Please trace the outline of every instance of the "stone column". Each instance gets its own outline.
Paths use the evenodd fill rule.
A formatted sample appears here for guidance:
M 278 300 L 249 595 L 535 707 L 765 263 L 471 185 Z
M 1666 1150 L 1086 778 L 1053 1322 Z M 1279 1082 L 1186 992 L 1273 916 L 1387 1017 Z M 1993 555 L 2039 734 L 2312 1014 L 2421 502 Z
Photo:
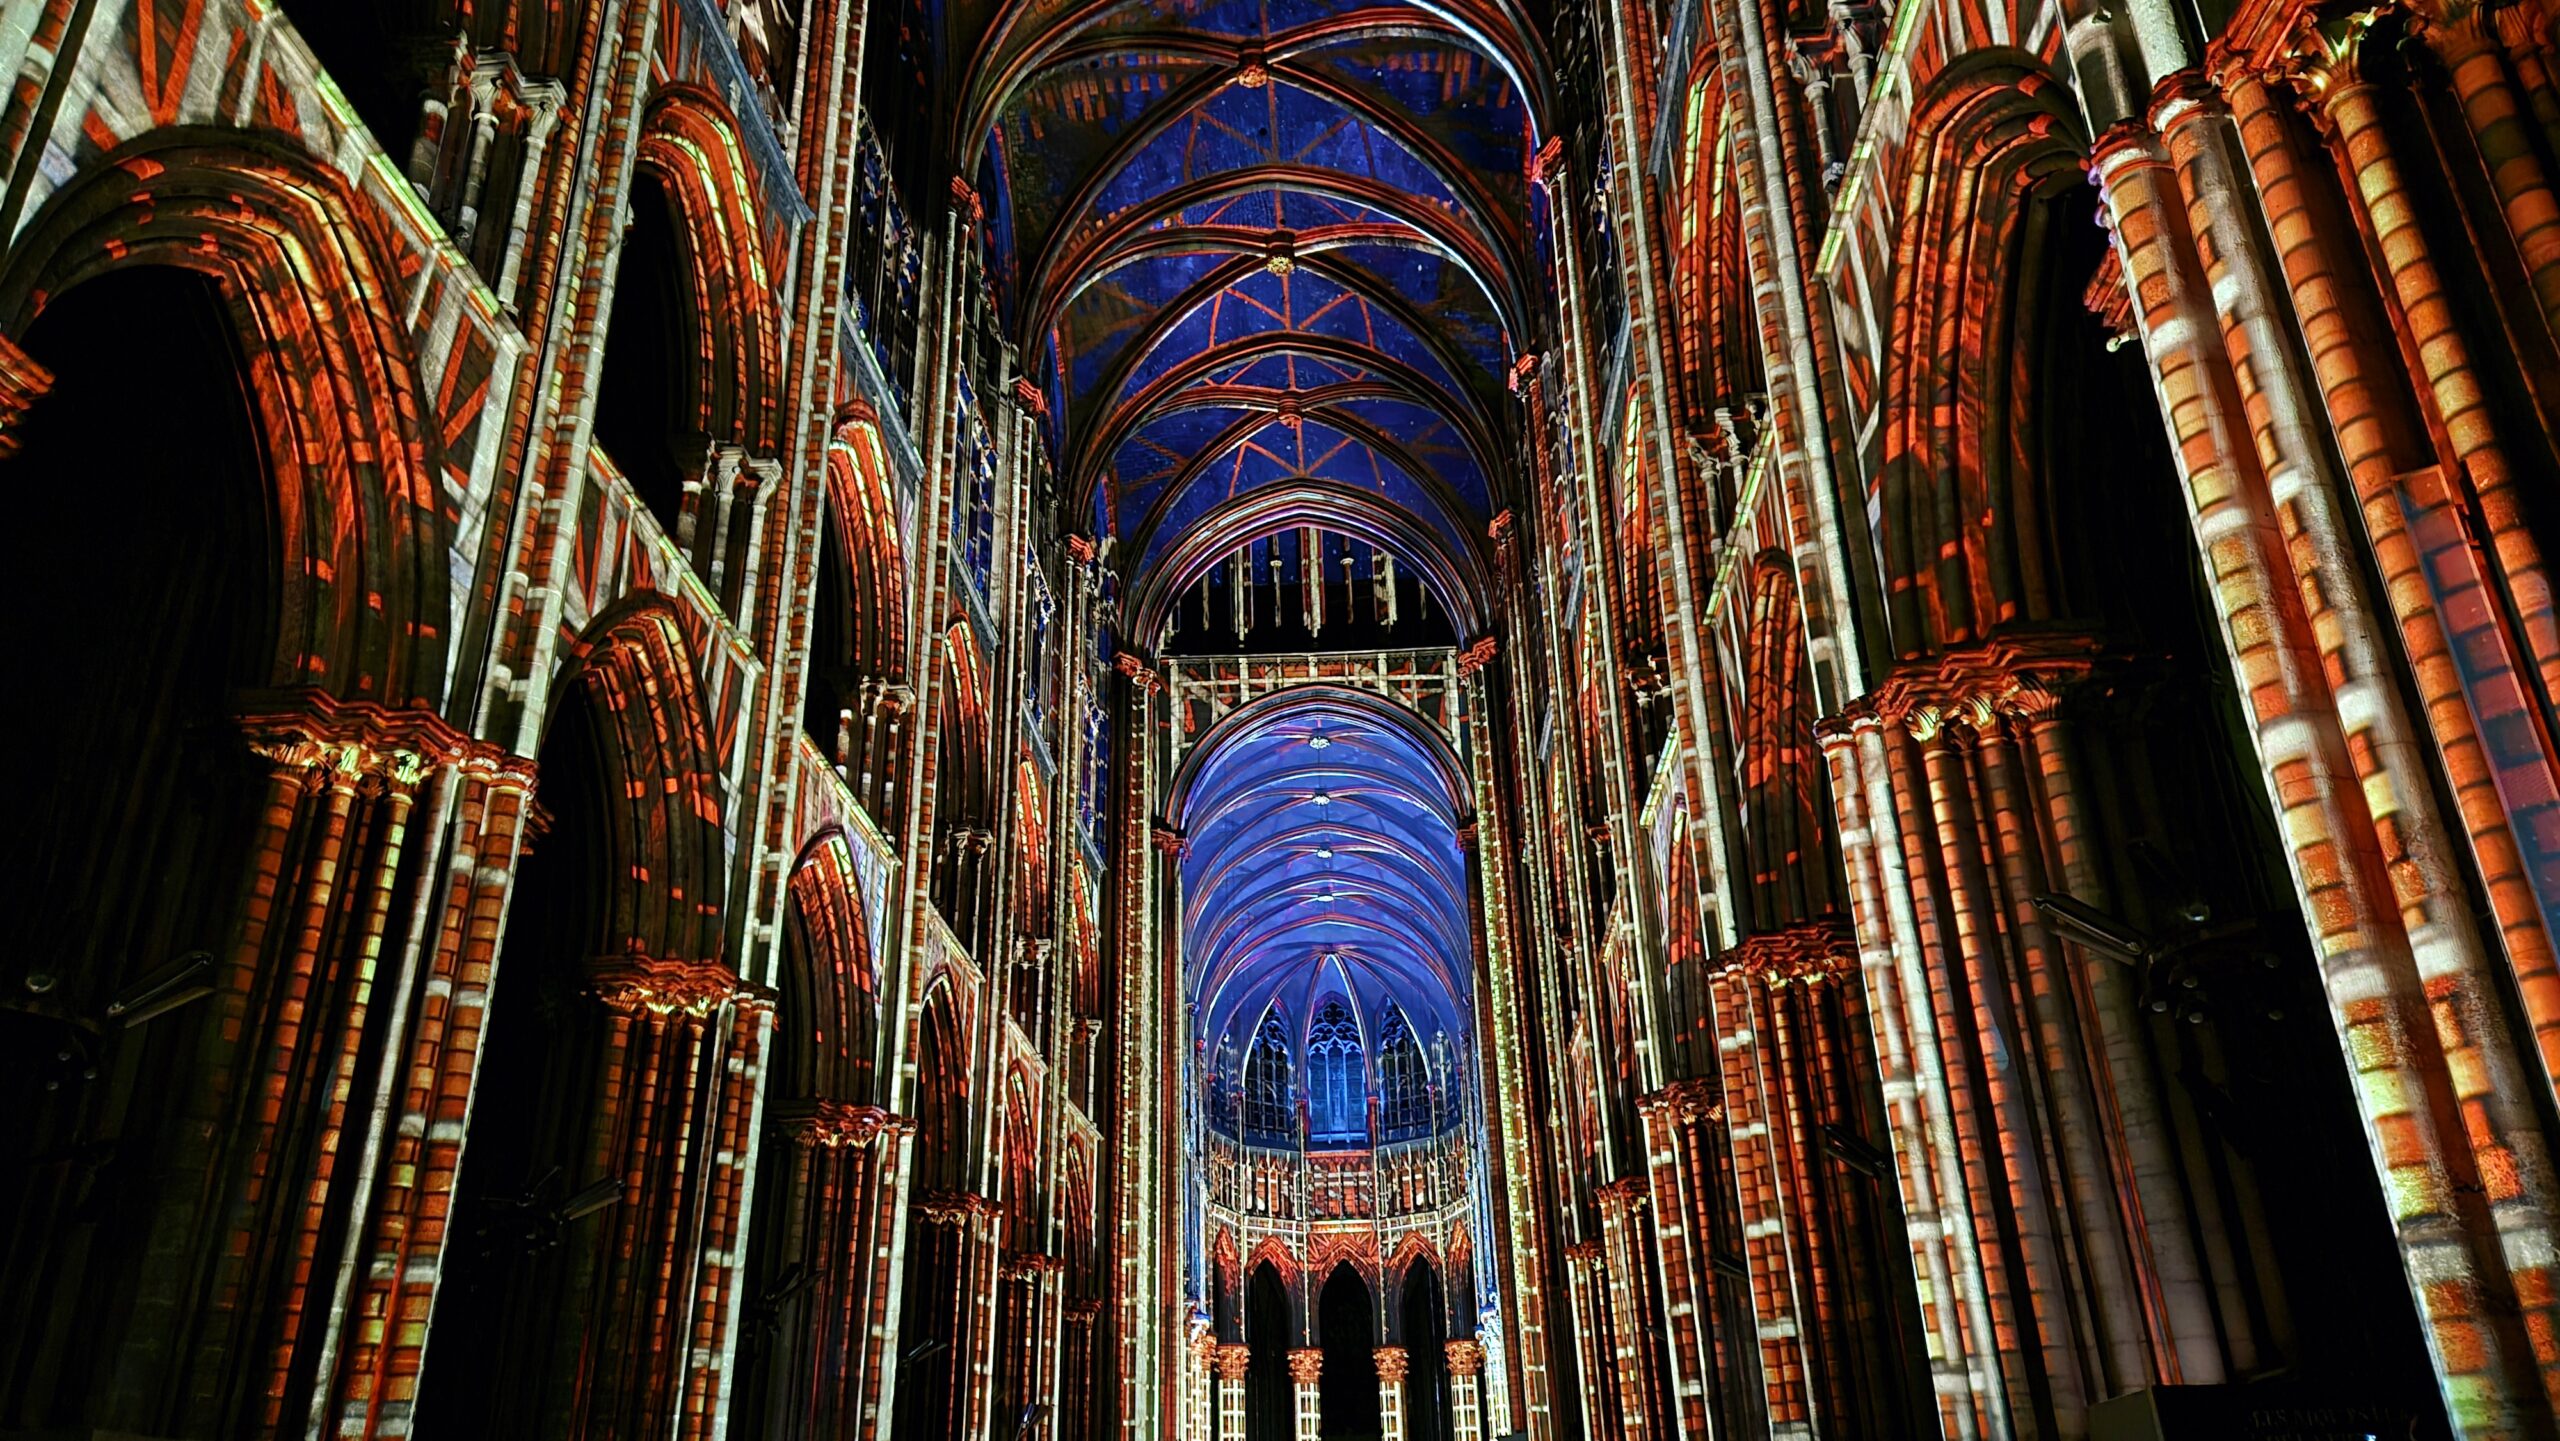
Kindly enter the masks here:
M 1446 1365 L 1450 1381 L 1450 1401 L 1452 1416 L 1452 1441 L 1481 1441 L 1479 1382 L 1485 1355 L 1483 1344 L 1475 1340 L 1462 1338 L 1445 1342 Z
M 1215 1383 L 1215 1360 L 1220 1347 L 1204 1322 L 1195 1320 L 1191 1346 L 1191 1360 L 1185 1386 L 1187 1401 L 1185 1435 L 1198 1441 L 1210 1441 L 1214 1434 L 1213 1398 Z
M 1318 1441 L 1321 1421 L 1321 1395 L 1319 1387 L 1323 1358 L 1320 1348 L 1295 1348 L 1288 1353 L 1288 1367 L 1295 1395 L 1296 1435 L 1299 1441 Z
M 1221 1441 L 1240 1441 L 1244 1434 L 1245 1422 L 1244 1379 L 1251 1360 L 1250 1346 L 1242 1343 L 1221 1343 L 1215 1347 L 1214 1363 L 1217 1380 L 1218 1414 L 1218 1435 Z
M 1380 1386 L 1380 1412 L 1382 1423 L 1382 1441 L 1403 1441 L 1405 1433 L 1405 1382 L 1408 1371 L 1408 1352 L 1403 1346 L 1379 1346 L 1374 1353 Z

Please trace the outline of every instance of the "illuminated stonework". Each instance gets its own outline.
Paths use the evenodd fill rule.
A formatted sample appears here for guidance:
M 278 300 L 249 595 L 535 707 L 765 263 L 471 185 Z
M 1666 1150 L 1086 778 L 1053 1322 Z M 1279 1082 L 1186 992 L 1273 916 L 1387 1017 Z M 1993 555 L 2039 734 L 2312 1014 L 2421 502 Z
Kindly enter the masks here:
M 1996 0 L 1416 0 L 1046 5 L 1027 0 L 12 0 L 0 147 L 0 467 L 20 508 L 8 949 L 0 967 L 0 1435 L 1257 1441 L 2090 1436 L 2150 1415 L 2353 1414 L 2378 1433 L 2543 1438 L 2560 1432 L 2560 636 L 2548 552 L 2560 539 L 2560 103 L 2554 2 L 2043 6 Z

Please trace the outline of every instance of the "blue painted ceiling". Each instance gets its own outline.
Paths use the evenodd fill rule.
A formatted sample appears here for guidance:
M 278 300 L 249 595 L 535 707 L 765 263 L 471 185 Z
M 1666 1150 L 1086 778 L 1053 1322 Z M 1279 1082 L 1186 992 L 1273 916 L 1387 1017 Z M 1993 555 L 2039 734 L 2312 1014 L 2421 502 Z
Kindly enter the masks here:
M 1182 866 L 1186 985 L 1198 1035 L 1212 1050 L 1230 1041 L 1240 1053 L 1275 1000 L 1297 1036 L 1326 998 L 1340 995 L 1364 1016 L 1384 1016 L 1389 1000 L 1401 1006 L 1425 1042 L 1442 1033 L 1463 1049 L 1471 1035 L 1472 907 L 1447 766 L 1410 728 L 1318 690 L 1217 733 L 1185 792 L 1179 819 L 1190 841 Z
M 1530 228 L 1525 163 L 1536 143 L 1533 30 L 1496 0 L 1038 0 L 985 21 L 962 126 L 977 136 L 976 182 L 988 214 L 988 264 L 1000 310 L 1049 401 L 1048 441 L 1081 523 L 1111 538 L 1125 579 L 1140 586 L 1201 519 L 1236 501 L 1287 526 L 1293 483 L 1310 477 L 1353 487 L 1410 518 L 1410 543 L 1476 556 L 1504 491 L 1517 420 L 1503 380 L 1523 336 Z

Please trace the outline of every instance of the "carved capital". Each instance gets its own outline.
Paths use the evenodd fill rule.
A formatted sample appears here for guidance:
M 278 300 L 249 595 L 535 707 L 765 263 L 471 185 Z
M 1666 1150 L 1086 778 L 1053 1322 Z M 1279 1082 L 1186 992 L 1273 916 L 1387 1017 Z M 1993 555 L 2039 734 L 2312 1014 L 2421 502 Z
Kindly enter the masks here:
M 1409 1356 L 1405 1347 L 1389 1345 L 1377 1347 L 1374 1353 L 1377 1372 L 1382 1384 L 1400 1384 L 1407 1378 L 1409 1366 Z
M 1483 1344 L 1475 1339 L 1461 1338 L 1447 1341 L 1445 1345 L 1448 1373 L 1453 1377 L 1475 1377 L 1482 1373 L 1485 1355 Z
M 1496 637 L 1488 635 L 1479 638 L 1468 646 L 1458 657 L 1458 665 L 1461 676 L 1472 676 L 1489 664 L 1498 654 L 1498 642 Z
M 950 181 L 950 196 L 954 208 L 964 219 L 965 223 L 973 226 L 982 223 L 984 218 L 984 209 L 982 201 L 976 190 L 964 180 L 956 176 Z
M 893 1142 L 900 1136 L 914 1130 L 914 1123 L 880 1107 L 857 1105 L 831 1100 L 819 1100 L 809 1113 L 789 1120 L 790 1134 L 795 1144 L 826 1149 L 860 1148 L 885 1135 Z
M 924 1197 L 915 1205 L 919 1218 L 930 1224 L 961 1226 L 983 1219 L 992 1219 L 999 1209 L 985 1196 L 968 1192 L 935 1192 Z
M 1043 1252 L 1021 1252 L 1007 1258 L 1003 1272 L 1005 1279 L 1037 1282 L 1042 1276 L 1064 1273 L 1064 1262 L 1062 1258 Z
M 1218 1378 L 1222 1381 L 1242 1383 L 1250 1366 L 1251 1352 L 1249 1345 L 1241 1343 L 1222 1343 L 1215 1347 L 1215 1367 Z
M 598 963 L 592 985 L 593 992 L 608 1008 L 628 1014 L 644 1011 L 662 1016 L 679 1014 L 699 1019 L 727 1004 L 769 1005 L 770 994 L 743 981 L 727 963 L 717 960 L 654 959 L 645 956 L 625 955 L 606 958 Z
M 1702 1079 L 1688 1079 L 1671 1083 L 1638 1101 L 1640 1111 L 1665 1116 L 1683 1124 L 1722 1121 L 1723 1109 L 1713 1083 Z
M 1038 384 L 1028 376 L 1015 378 L 1011 390 L 1014 401 L 1025 413 L 1035 416 L 1047 416 L 1048 404 L 1046 394 Z
M 1596 1190 L 1595 1195 L 1604 1214 L 1629 1215 L 1644 1208 L 1649 1201 L 1650 1185 L 1643 1176 L 1629 1176 L 1600 1187 Z
M 2150 124 L 2164 136 L 2182 125 L 2228 113 L 2228 109 L 2219 84 L 2201 67 L 2189 67 L 2164 76 L 2153 88 L 2149 113 Z
M 1292 1381 L 1298 1385 L 1309 1386 L 1317 1385 L 1320 1381 L 1322 1371 L 1323 1353 L 1320 1348 L 1294 1348 L 1288 1354 L 1288 1369 Z
M 1172 857 L 1178 858 L 1188 853 L 1189 845 L 1187 836 L 1179 828 L 1163 823 L 1155 823 L 1150 830 L 1151 844 L 1158 850 Z
M 376 794 L 384 789 L 409 794 L 442 762 L 461 759 L 479 749 L 432 712 L 395 710 L 367 702 L 342 702 L 317 691 L 273 697 L 273 703 L 244 713 L 238 720 L 249 748 L 268 761 L 280 778 L 299 779 L 307 784 L 345 783 Z
M 1952 723 L 1980 731 L 1992 730 L 2004 716 L 2037 717 L 2048 713 L 2061 692 L 2089 676 L 2102 657 L 2096 640 L 2084 635 L 2059 633 L 2002 638 L 1904 665 L 1866 698 L 1863 706 L 1889 726 L 1899 726 L 1918 741 L 1931 741 Z
M 1854 940 L 1847 925 L 1835 919 L 1818 919 L 1746 938 L 1725 956 L 1727 970 L 1750 976 L 1773 988 L 1791 985 L 1814 985 L 1856 975 L 1858 965 Z

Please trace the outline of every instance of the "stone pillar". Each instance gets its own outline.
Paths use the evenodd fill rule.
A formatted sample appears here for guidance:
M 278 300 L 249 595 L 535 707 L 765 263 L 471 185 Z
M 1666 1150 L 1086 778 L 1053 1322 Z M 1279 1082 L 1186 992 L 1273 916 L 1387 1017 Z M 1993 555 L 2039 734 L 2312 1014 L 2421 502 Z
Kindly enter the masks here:
M 1601 1297 L 1610 1314 L 1607 1375 L 1613 1378 L 1621 1402 L 1620 1433 L 1631 1438 L 1656 1436 L 1658 1378 L 1655 1373 L 1654 1330 L 1662 1311 L 1647 1262 L 1650 1196 L 1641 1176 L 1624 1178 L 1599 1188 Z
M 2550 1157 L 2534 1125 L 2515 1112 L 2528 1076 L 2506 1033 L 2486 957 L 2405 905 L 2395 858 L 2405 817 L 2376 813 L 2376 798 L 2344 726 L 2254 444 L 2207 275 L 2169 156 L 2147 122 L 2125 121 L 2103 134 L 2093 154 L 2216 599 L 2294 877 L 2413 1294 L 2446 1390 L 2471 1394 L 2483 1432 L 2512 1430 L 2549 1411 L 2551 1371 L 2513 1317 L 2519 1292 L 2541 1311 L 2552 1244 Z M 2346 199 L 2384 263 L 2376 281 L 2428 341 L 2411 381 L 2453 415 L 2478 408 L 2477 378 L 2410 205 L 2380 108 L 2349 47 L 2316 59 L 2318 116 L 2349 183 Z M 2513 503 L 2513 478 L 2495 429 L 2485 417 L 2454 432 L 2451 459 L 2468 478 L 2483 509 Z M 2263 155 L 2261 187 L 2286 178 L 2283 156 Z M 2172 128 L 2191 120 L 2174 92 L 2161 113 Z M 2527 559 L 2495 533 L 2491 545 L 2510 564 Z M 2497 1197 L 2467 1177 L 2499 1176 Z
M 1215 1420 L 1213 1402 L 1215 1379 L 1215 1361 L 1220 1347 L 1204 1322 L 1195 1318 L 1191 1347 L 1191 1361 L 1185 1383 L 1186 1407 L 1185 1435 L 1195 1441 L 1213 1441 Z
M 1451 1441 L 1482 1441 L 1479 1383 L 1485 1356 L 1484 1346 L 1474 1339 L 1450 1339 L 1445 1345 L 1446 1365 L 1450 1383 L 1450 1401 L 1452 1417 Z
M 1380 1388 L 1380 1412 L 1382 1424 L 1382 1441 L 1403 1441 L 1405 1433 L 1405 1382 L 1408 1372 L 1408 1352 L 1403 1346 L 1379 1346 L 1374 1353 Z
M 1296 1435 L 1299 1441 L 1315 1441 L 1320 1434 L 1321 1414 L 1321 1395 L 1319 1387 L 1323 1358 L 1320 1348 L 1293 1348 L 1288 1354 L 1288 1367 L 1295 1395 Z
M 1245 1432 L 1245 1398 L 1244 1379 L 1251 1360 L 1250 1346 L 1242 1343 L 1223 1343 L 1216 1346 L 1214 1363 L 1217 1380 L 1218 1414 L 1218 1436 L 1221 1441 L 1240 1441 Z

